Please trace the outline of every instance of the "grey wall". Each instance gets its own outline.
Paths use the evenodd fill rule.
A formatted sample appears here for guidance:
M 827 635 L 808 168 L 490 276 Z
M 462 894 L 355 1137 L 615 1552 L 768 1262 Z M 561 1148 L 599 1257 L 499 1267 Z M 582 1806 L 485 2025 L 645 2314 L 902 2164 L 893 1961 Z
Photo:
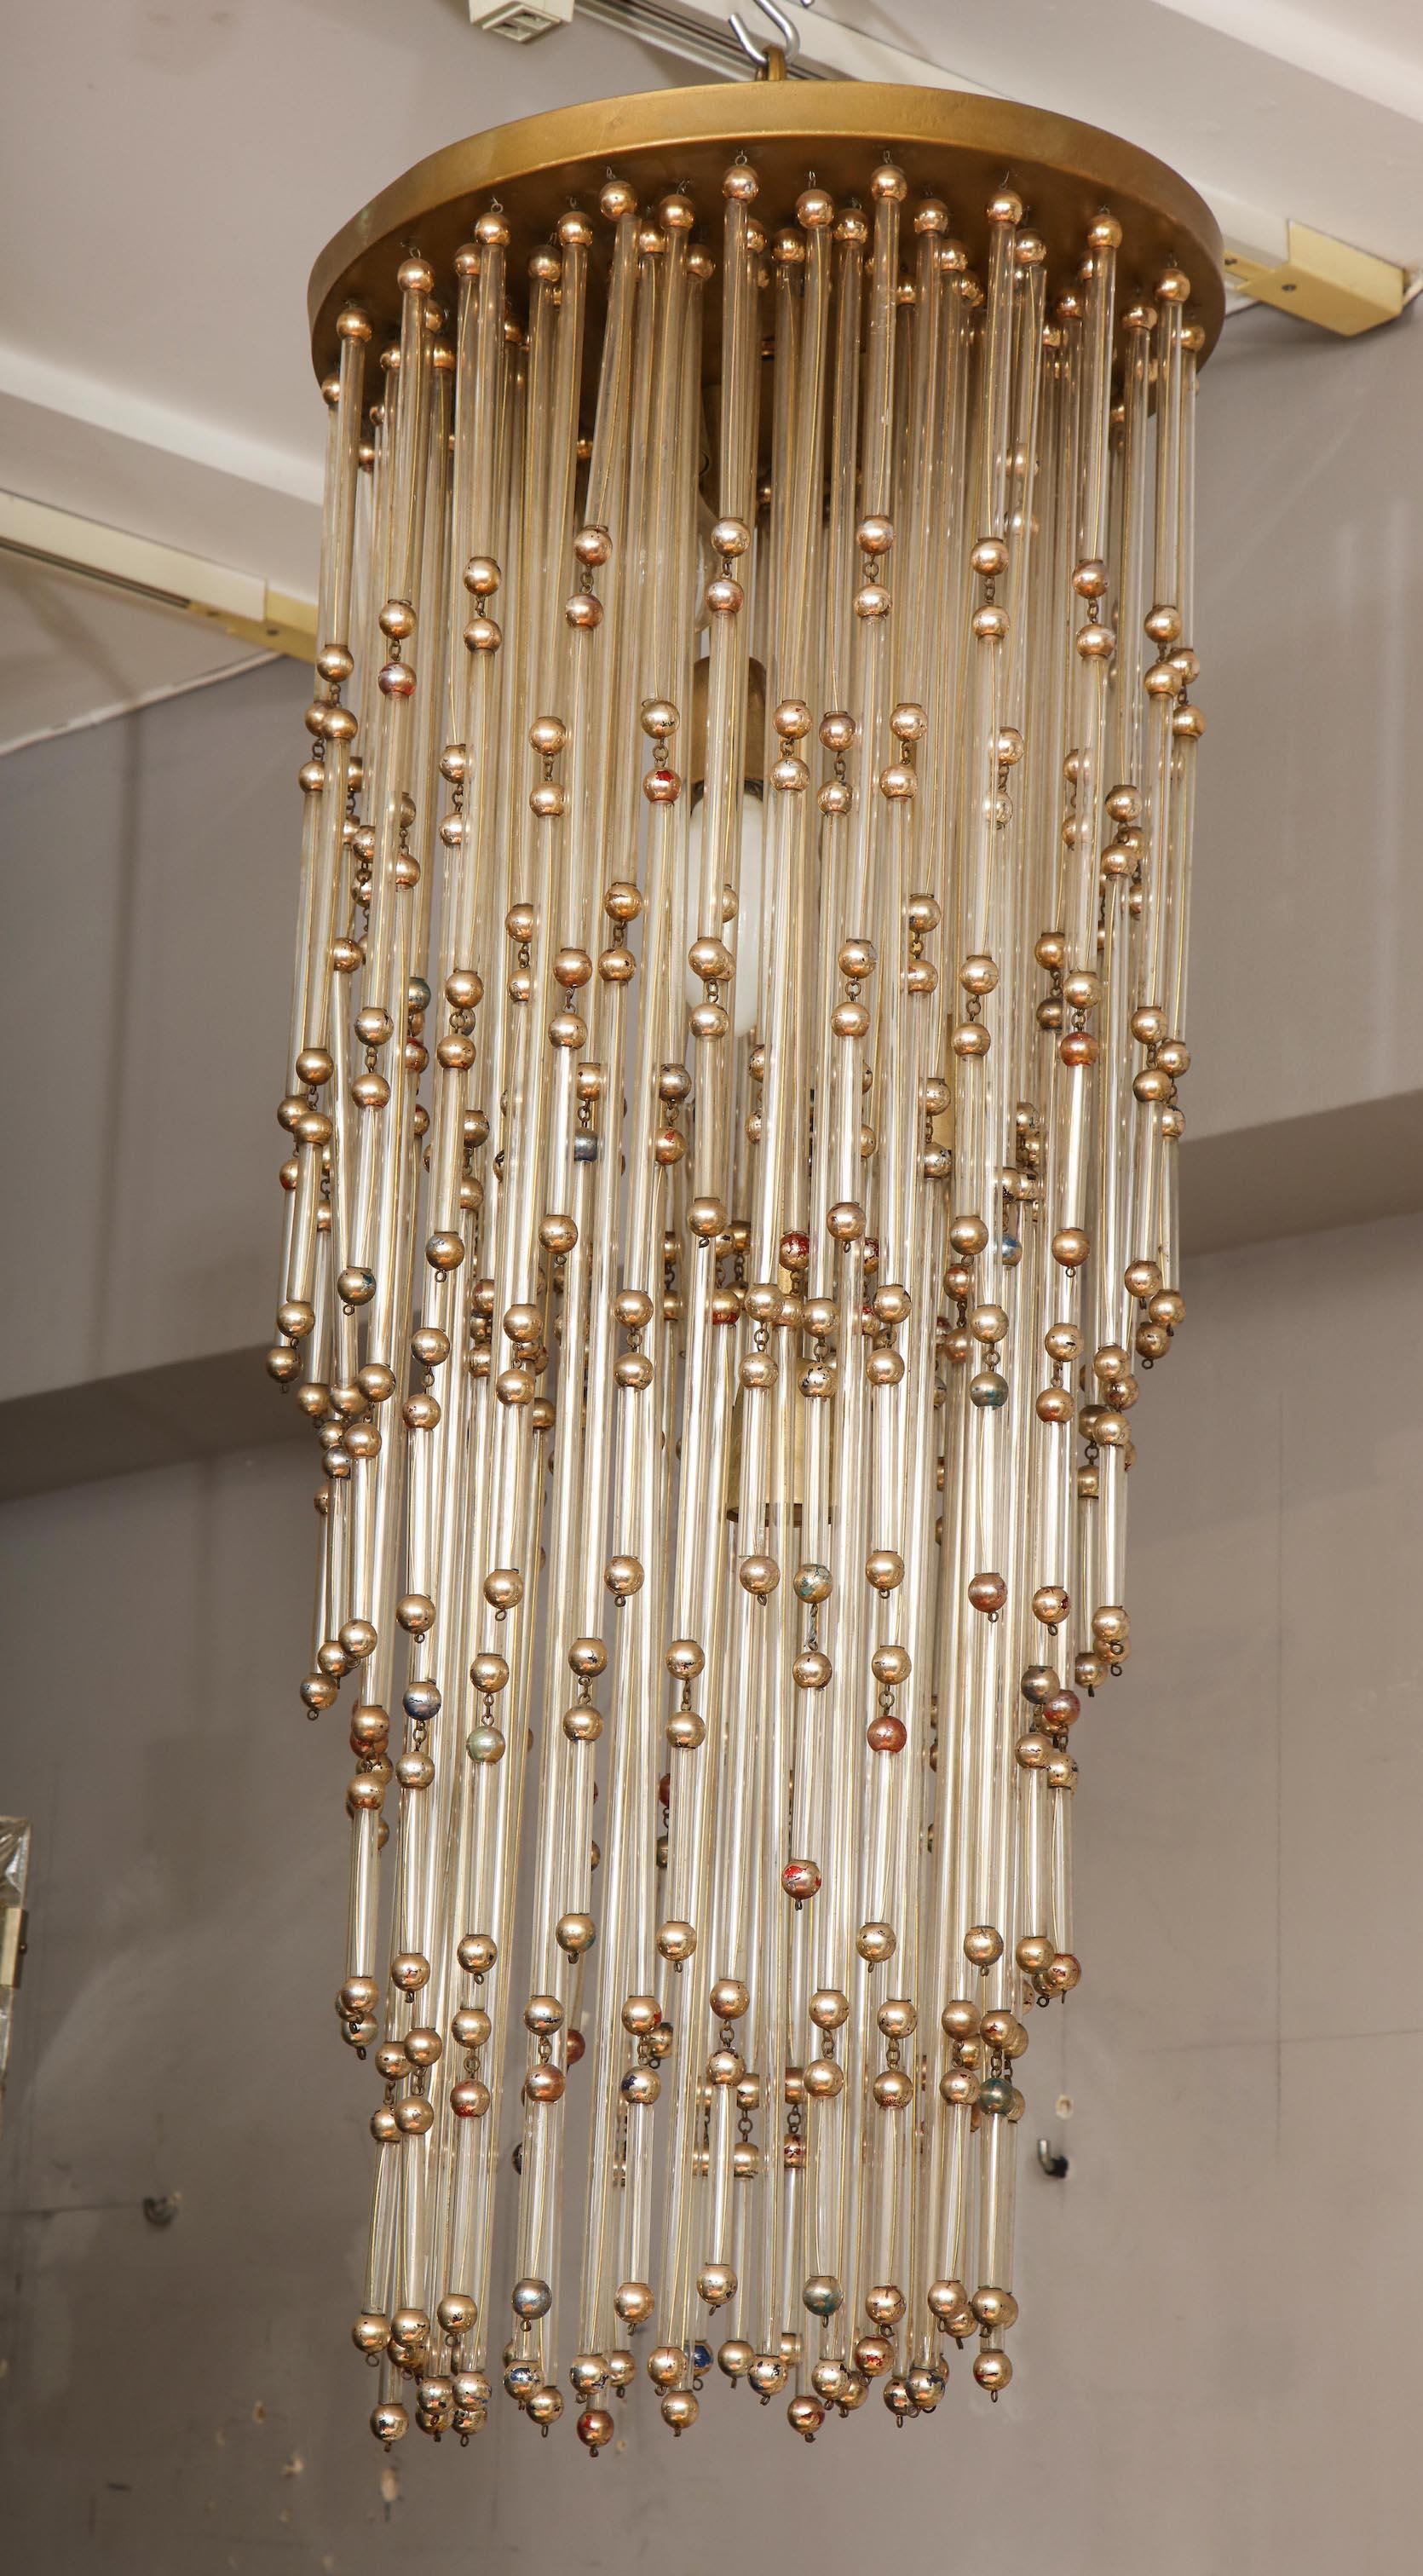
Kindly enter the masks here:
M 1199 387 L 1198 624 L 1208 734 L 1202 748 L 1191 1007 L 1198 1045 L 1190 1083 L 1189 1130 L 1200 1137 L 1423 1090 L 1423 1017 L 1413 1005 L 1413 975 L 1423 942 L 1415 675 L 1423 648 L 1423 479 L 1417 469 L 1416 419 L 1423 396 L 1423 316 L 1413 307 L 1396 326 L 1344 343 L 1260 307 L 1231 321 Z
M 276 1107 L 286 1051 L 300 819 L 296 772 L 304 753 L 309 674 L 281 659 L 229 681 L 11 755 L 0 775 L 0 862 L 8 907 L 0 1027 L 9 1098 L 28 1112 L 5 1123 L 0 1188 L 8 1219 L 0 1249 L 0 1299 L 26 1327 L 4 1338 L 0 1399 L 97 1380 L 247 1342 L 270 1325 L 279 1207 Z
M 768 2568 L 804 2556 L 829 2576 L 971 2548 L 1003 2576 L 1405 2575 L 1417 2565 L 1412 2450 L 1423 2341 L 1416 2287 L 1422 2253 L 1423 2032 L 1413 1922 L 1423 1794 L 1415 1737 L 1423 1414 L 1418 1325 L 1423 1222 L 1410 1220 L 1199 1261 L 1181 1343 L 1144 1391 L 1133 1499 L 1131 1669 L 1078 1728 L 1081 1991 L 1032 2031 L 1014 2389 L 992 2409 L 959 2367 L 937 2418 L 898 2433 L 878 2405 L 804 2449 L 744 2392 L 715 2385 L 696 2431 L 673 2448 L 643 2389 L 629 2407 L 624 2448 L 590 2465 L 566 2421 L 546 2446 L 503 2400 L 470 2451 L 408 2439 L 390 2500 L 364 2420 L 370 2383 L 351 2349 L 373 2078 L 336 2041 L 330 2005 L 342 1919 L 344 1744 L 297 1714 L 292 1684 L 305 1659 L 311 1478 L 301 1450 L 268 1451 L 59 1494 L 0 1513 L 9 1660 L 5 1799 L 34 1817 L 33 1937 L 0 2159 L 0 2467 L 7 2567 L 197 2576 L 231 2570 L 466 2571 Z M 1043 2127 L 1069 2151 L 1067 2180 L 1042 2178 L 1029 2149 Z M 166 2233 L 144 2224 L 144 2193 L 183 2194 Z

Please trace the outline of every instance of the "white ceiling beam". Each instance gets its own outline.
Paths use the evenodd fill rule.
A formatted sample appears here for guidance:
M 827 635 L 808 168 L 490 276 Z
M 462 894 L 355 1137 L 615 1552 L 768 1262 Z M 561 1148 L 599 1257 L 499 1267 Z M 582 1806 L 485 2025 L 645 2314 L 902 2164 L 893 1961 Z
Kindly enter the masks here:
M 17 353 L 0 348 L 0 457 L 7 489 L 34 502 L 231 567 L 295 596 L 310 596 L 315 588 L 320 532 L 320 413 L 313 401 L 313 455 L 295 458 L 265 440 L 210 434 L 210 424 L 178 414 L 183 434 L 174 435 L 172 413 L 154 422 L 155 406 L 129 399 L 124 388 L 78 378 L 78 407 L 67 408 L 59 369 L 8 363 Z M 26 393 L 6 389 L 6 376 Z M 141 433 L 157 428 L 156 441 Z M 273 481 L 260 479 L 269 465 Z
M 288 497 L 321 506 L 323 469 L 320 455 L 299 454 L 153 400 L 130 390 L 58 365 L 6 342 L 0 342 L 0 396 L 9 396 Z
M 1423 65 L 1371 40 L 1360 31 L 1356 12 L 1344 11 L 1334 23 L 1282 0 L 1154 0 L 1154 5 L 1199 24 L 1297 70 L 1312 74 L 1332 87 L 1417 122 L 1423 122 Z

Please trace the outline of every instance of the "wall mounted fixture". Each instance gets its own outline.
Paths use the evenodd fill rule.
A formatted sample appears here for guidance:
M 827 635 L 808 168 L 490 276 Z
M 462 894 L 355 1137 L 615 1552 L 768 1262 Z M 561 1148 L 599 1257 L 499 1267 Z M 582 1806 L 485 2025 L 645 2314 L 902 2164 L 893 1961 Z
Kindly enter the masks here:
M 1197 709 L 1190 537 L 1195 380 L 1223 316 L 1219 234 L 1194 193 L 1144 153 L 1059 117 L 941 91 L 766 82 L 560 110 L 436 154 L 369 206 L 317 265 L 310 315 L 331 430 L 286 1129 L 284 1273 L 271 1370 L 311 1418 L 322 1452 L 320 1573 L 305 1706 L 350 1728 L 350 1901 L 337 2027 L 374 2071 L 375 2198 L 356 2342 L 376 2373 L 375 2434 L 479 2430 L 497 2383 L 546 2431 L 571 2392 L 592 2453 L 643 2362 L 672 2431 L 692 2425 L 712 2359 L 810 2434 L 878 2389 L 899 2419 L 936 2408 L 958 2346 L 991 2397 L 1011 2379 L 1014 2177 L 1030 2027 L 1078 1983 L 1069 1887 L 1078 1720 L 1130 1652 L 1122 1568 L 1139 1370 L 1164 1358 L 1183 1315 L 1175 1219 Z M 764 891 L 755 992 L 736 1010 L 743 831 L 754 813 Z

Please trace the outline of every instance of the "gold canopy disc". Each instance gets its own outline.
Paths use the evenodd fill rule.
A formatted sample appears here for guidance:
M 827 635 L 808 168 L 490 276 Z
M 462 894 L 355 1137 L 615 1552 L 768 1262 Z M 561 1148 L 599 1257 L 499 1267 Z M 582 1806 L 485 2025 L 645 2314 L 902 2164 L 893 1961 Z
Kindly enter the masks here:
M 1048 111 L 951 90 L 866 83 L 761 82 L 672 89 L 561 108 L 494 128 L 429 155 L 371 201 L 322 252 L 311 275 L 308 300 L 315 371 L 323 378 L 338 361 L 337 315 L 352 300 L 368 311 L 379 337 L 398 332 L 400 260 L 417 253 L 445 277 L 480 213 L 496 198 L 510 226 L 510 276 L 550 235 L 572 202 L 594 215 L 607 178 L 626 179 L 650 214 L 663 194 L 685 187 L 710 233 L 727 164 L 743 153 L 761 183 L 755 211 L 768 233 L 793 219 L 796 199 L 812 178 L 839 200 L 867 201 L 871 169 L 887 158 L 904 171 L 910 196 L 940 197 L 975 269 L 986 261 L 988 199 L 1007 187 L 1023 198 L 1025 222 L 1046 239 L 1050 290 L 1075 284 L 1089 225 L 1106 210 L 1124 227 L 1118 262 L 1118 309 L 1147 296 L 1164 270 L 1179 267 L 1191 280 L 1193 316 L 1203 331 L 1202 363 L 1214 345 L 1225 313 L 1221 235 L 1207 205 L 1169 166 L 1116 136 Z M 611 244 L 612 227 L 599 222 L 589 284 L 596 300 Z M 706 356 L 715 365 L 716 300 L 707 309 Z

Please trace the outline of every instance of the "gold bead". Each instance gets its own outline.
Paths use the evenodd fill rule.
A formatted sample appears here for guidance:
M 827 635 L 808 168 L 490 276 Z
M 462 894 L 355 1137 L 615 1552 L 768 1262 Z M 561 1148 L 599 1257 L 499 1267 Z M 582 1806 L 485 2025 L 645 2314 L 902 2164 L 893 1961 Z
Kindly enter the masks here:
M 904 2317 L 907 2303 L 903 2294 L 895 2284 L 872 2285 L 866 2290 L 864 2303 L 866 2313 L 874 2326 L 891 2327 L 898 2324 Z
M 805 229 L 820 229 L 833 225 L 836 213 L 835 201 L 825 189 L 813 186 L 805 190 L 797 200 L 796 211 L 797 220 Z
M 914 2085 L 912 2077 L 902 2068 L 889 2067 L 877 2073 L 872 2082 L 873 2097 L 880 2108 L 894 2110 L 905 2109 L 913 2101 Z
M 766 1598 L 779 1587 L 780 1580 L 780 1568 L 773 1558 L 763 1553 L 753 1553 L 742 1560 L 739 1569 L 739 1579 L 744 1589 L 755 1597 Z
M 615 2291 L 613 2301 L 615 2312 L 624 2322 L 635 2326 L 646 2322 L 653 2312 L 655 2301 L 651 2287 L 643 2281 L 631 2280 L 621 2283 Z
M 609 221 L 616 222 L 625 217 L 636 213 L 638 202 L 635 192 L 627 182 L 616 178 L 610 178 L 603 186 L 599 201 L 601 214 Z

